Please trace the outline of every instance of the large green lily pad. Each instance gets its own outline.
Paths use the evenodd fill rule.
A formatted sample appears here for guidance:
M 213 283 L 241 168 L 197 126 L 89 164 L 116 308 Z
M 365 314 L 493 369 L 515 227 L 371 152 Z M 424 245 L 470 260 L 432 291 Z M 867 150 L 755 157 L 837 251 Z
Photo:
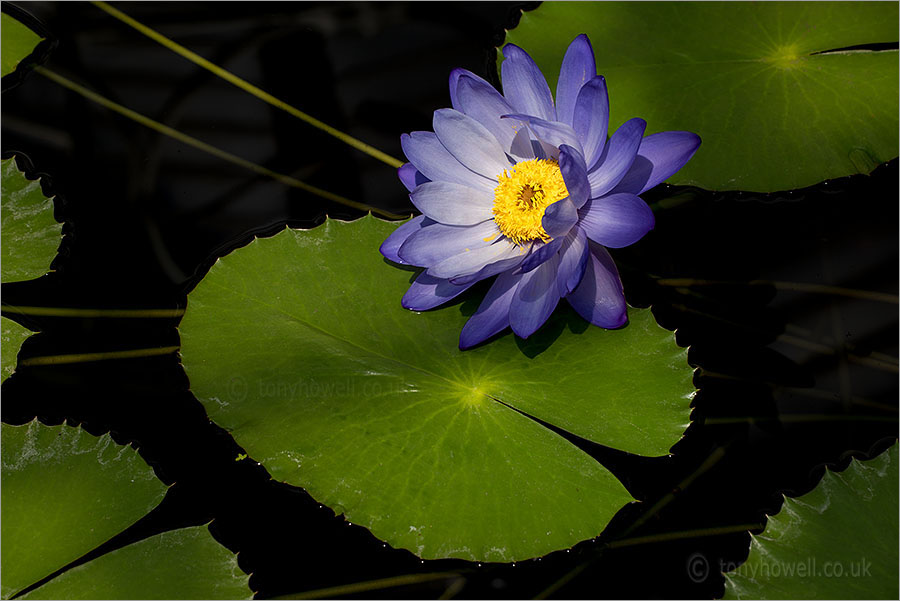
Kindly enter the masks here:
M 65 426 L 47 427 L 35 420 L 23 426 L 2 425 L 0 444 L 2 463 L 2 562 L 0 577 L 2 581 L 2 597 L 6 598 L 73 561 L 131 525 L 156 506 L 164 495 L 166 488 L 132 447 L 118 445 L 107 435 L 95 437 L 80 428 Z
M 31 279 L 41 276 L 47 272 L 60 244 L 62 225 L 54 219 L 52 199 L 47 198 L 42 194 L 39 180 L 28 180 L 17 167 L 13 158 L 0 161 L 2 173 L 2 227 L 0 231 L 2 251 L 1 276 L 4 283 Z
M 896 445 L 872 461 L 853 461 L 844 472 L 828 471 L 819 485 L 811 492 L 795 499 L 786 497 L 782 511 L 770 517 L 764 533 L 752 537 L 750 553 L 746 562 L 726 575 L 726 597 L 756 599 L 890 599 L 898 597 L 898 544 L 898 449 Z
M 43 39 L 30 29 L 6 13 L 2 13 L 0 17 L 0 40 L 0 75 L 4 76 L 14 71 L 20 62 L 34 51 L 36 46 Z
M 542 555 L 596 535 L 631 497 L 611 473 L 564 438 L 519 412 L 525 412 L 583 437 L 634 453 L 662 456 L 680 438 L 689 420 L 692 372 L 672 333 L 659 327 L 648 310 L 630 310 L 630 325 L 614 332 L 588 326 L 571 311 L 559 310 L 543 330 L 524 343 L 509 334 L 465 353 L 457 350 L 459 332 L 475 304 L 466 303 L 420 314 L 402 309 L 399 302 L 413 274 L 384 262 L 376 249 L 397 225 L 369 217 L 348 223 L 331 220 L 311 231 L 286 230 L 268 239 L 258 239 L 217 262 L 191 295 L 181 327 L 183 361 L 193 389 L 211 417 L 276 478 L 307 489 L 316 498 L 395 546 L 407 548 L 426 558 L 455 557 L 474 560 L 509 561 Z
M 587 33 L 594 47 L 599 73 L 606 77 L 610 96 L 611 129 L 638 115 L 648 121 L 647 133 L 669 130 L 688 130 L 698 133 L 704 141 L 694 158 L 668 182 L 719 190 L 772 191 L 805 187 L 827 179 L 868 172 L 898 154 L 898 57 L 897 50 L 828 52 L 846 47 L 897 41 L 898 4 L 890 2 L 546 2 L 534 11 L 524 13 L 518 26 L 508 34 L 507 41 L 521 46 L 533 56 L 553 89 L 567 45 L 579 34 Z
M 205 526 L 197 526 L 162 533 L 122 548 L 65 572 L 21 598 L 28 599 L 248 599 L 253 596 L 248 586 L 249 577 L 238 568 L 237 557 L 214 540 Z

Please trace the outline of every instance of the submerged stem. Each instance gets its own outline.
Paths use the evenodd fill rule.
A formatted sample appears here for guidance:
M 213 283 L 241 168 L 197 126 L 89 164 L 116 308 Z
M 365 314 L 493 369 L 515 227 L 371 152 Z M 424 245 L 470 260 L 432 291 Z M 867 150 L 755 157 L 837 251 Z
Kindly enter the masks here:
M 727 526 L 661 533 L 637 537 L 625 538 L 612 541 L 606 546 L 609 548 L 616 548 L 651 543 L 693 538 L 697 538 L 711 536 L 718 536 L 754 530 L 759 530 L 764 528 L 766 524 L 751 523 Z
M 182 316 L 186 312 L 184 308 L 164 309 L 104 309 L 82 308 L 54 307 L 19 306 L 3 305 L 2 312 L 20 315 L 60 317 L 91 318 L 133 318 L 137 319 L 150 318 L 174 318 Z
M 165 347 L 99 352 L 41 356 L 27 358 L 19 361 L 19 366 L 31 366 L 54 365 L 90 362 L 105 360 L 127 359 L 166 355 L 178 351 L 180 347 L 176 346 Z
M 395 168 L 400 167 L 403 162 L 299 110 L 222 68 L 134 19 L 103 1 L 93 1 L 94 5 L 110 15 L 181 56 L 256 97 L 323 131 L 356 149 Z
M 709 280 L 690 278 L 660 278 L 655 281 L 660 285 L 674 287 L 684 287 L 718 285 L 772 286 L 777 290 L 782 290 L 840 296 L 893 304 L 900 304 L 900 298 L 896 295 L 885 293 L 853 289 L 835 286 L 810 283 L 761 280 L 755 280 L 747 282 L 736 282 Z
M 411 574 L 349 584 L 326 588 L 290 595 L 279 596 L 274 599 L 314 599 L 334 597 L 345 597 L 352 594 L 357 594 L 371 591 L 410 585 L 453 578 L 454 582 L 463 577 L 457 573 L 426 573 L 422 574 Z
M 363 211 L 370 211 L 392 219 L 401 219 L 406 217 L 367 205 L 311 185 L 286 175 L 279 173 L 220 149 L 145 116 L 106 98 L 42 66 L 37 66 L 33 69 L 41 75 L 70 90 L 90 100 L 162 134 L 229 162 L 278 181 L 286 185 L 300 189 L 331 201 Z

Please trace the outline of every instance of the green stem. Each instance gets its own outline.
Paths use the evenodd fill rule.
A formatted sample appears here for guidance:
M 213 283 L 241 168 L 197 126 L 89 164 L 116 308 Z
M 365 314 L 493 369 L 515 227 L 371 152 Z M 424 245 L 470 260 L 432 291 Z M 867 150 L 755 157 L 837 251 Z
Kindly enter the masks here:
M 97 309 L 75 308 L 22 306 L 2 305 L 3 312 L 21 315 L 61 317 L 90 318 L 174 318 L 182 316 L 186 312 L 184 308 L 166 309 Z
M 106 3 L 101 1 L 93 1 L 94 5 L 113 17 L 126 24 L 172 51 L 243 90 L 275 107 L 280 109 L 329 134 L 354 148 L 395 168 L 400 167 L 403 162 L 299 110 L 191 51 L 156 31 L 146 26 Z
M 286 185 L 297 188 L 326 199 L 360 210 L 373 212 L 392 219 L 401 219 L 405 217 L 355 201 L 303 182 L 292 177 L 279 173 L 208 144 L 114 102 L 42 66 L 35 66 L 34 71 L 62 86 L 84 97 L 162 134 L 229 162 L 278 181 Z
M 19 366 L 39 366 L 67 364 L 107 360 L 126 359 L 166 355 L 180 350 L 178 346 L 101 352 L 30 357 L 19 361 Z

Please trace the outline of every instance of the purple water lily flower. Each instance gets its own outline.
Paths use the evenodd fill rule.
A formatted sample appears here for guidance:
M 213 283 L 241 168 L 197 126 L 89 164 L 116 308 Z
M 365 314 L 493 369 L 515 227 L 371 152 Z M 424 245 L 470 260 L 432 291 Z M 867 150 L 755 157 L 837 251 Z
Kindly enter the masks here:
M 609 107 L 605 78 L 597 75 L 592 46 L 584 34 L 570 44 L 561 67 L 555 102 L 542 73 L 528 54 L 516 45 L 506 44 L 501 71 L 504 95 L 474 73 L 458 68 L 449 76 L 452 108 L 434 111 L 434 132 L 413 132 L 400 138 L 408 162 L 397 171 L 420 215 L 401 226 L 381 245 L 381 253 L 393 262 L 425 267 L 401 300 L 404 307 L 418 312 L 437 307 L 485 278 L 498 276 L 478 309 L 463 328 L 459 343 L 461 349 L 471 348 L 508 327 L 525 339 L 541 327 L 563 297 L 583 318 L 603 328 L 618 328 L 626 322 L 626 305 L 617 268 L 605 247 L 620 248 L 635 243 L 654 227 L 654 214 L 639 195 L 676 173 L 696 152 L 701 139 L 691 132 L 671 131 L 644 136 L 646 123 L 637 117 L 624 123 L 608 139 Z

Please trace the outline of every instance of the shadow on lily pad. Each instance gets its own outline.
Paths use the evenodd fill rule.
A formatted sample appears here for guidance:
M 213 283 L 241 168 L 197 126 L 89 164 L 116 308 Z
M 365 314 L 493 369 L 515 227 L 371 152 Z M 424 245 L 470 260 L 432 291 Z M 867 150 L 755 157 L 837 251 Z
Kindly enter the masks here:
M 583 334 L 591 325 L 561 299 L 559 304 L 549 319 L 537 332 L 527 339 L 515 337 L 516 345 L 523 354 L 533 359 L 551 347 L 566 329 L 577 335 Z M 458 306 L 461 314 L 467 318 L 472 316 L 477 310 L 493 281 L 484 281 L 477 284 L 459 296 L 432 310 L 442 310 Z M 389 266 L 410 272 L 409 282 L 410 286 L 425 269 L 419 267 L 395 263 L 384 257 L 383 262 Z M 509 328 L 471 348 L 479 348 L 505 336 L 516 336 Z M 619 329 L 629 327 L 627 323 Z

